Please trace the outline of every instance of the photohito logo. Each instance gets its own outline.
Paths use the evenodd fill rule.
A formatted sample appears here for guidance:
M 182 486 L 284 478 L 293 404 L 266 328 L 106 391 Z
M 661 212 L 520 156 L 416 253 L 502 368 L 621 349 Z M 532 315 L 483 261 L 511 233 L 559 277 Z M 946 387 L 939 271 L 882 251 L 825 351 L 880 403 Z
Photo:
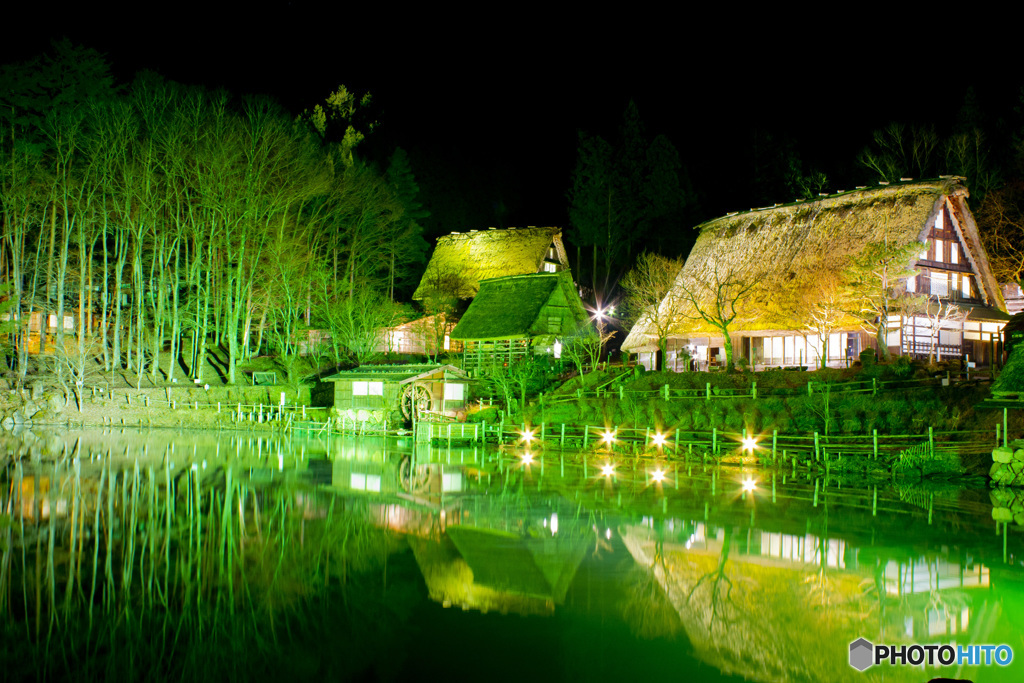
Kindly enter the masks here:
M 862 672 L 872 666 L 886 662 L 893 666 L 899 665 L 960 666 L 1007 666 L 1013 661 L 1013 649 L 1006 644 L 994 645 L 913 644 L 909 645 L 875 645 L 864 638 L 859 638 L 849 644 L 849 660 L 850 666 Z

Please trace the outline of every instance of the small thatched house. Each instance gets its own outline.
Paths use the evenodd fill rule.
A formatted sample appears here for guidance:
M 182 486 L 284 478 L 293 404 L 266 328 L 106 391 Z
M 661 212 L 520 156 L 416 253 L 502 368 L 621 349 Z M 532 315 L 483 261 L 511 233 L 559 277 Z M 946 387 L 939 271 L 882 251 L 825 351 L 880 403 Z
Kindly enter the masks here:
M 424 364 L 420 365 L 366 365 L 325 377 L 324 382 L 333 383 L 333 410 L 350 421 L 383 424 L 386 419 L 391 425 L 401 419 L 421 419 L 433 415 L 456 417 L 465 412 L 469 398 L 467 374 L 452 365 Z
M 943 357 L 968 355 L 972 361 L 991 362 L 1001 327 L 1008 318 L 1000 288 L 991 273 L 977 227 L 966 202 L 969 193 L 959 177 L 932 181 L 903 183 L 836 194 L 817 201 L 778 206 L 718 218 L 699 226 L 700 234 L 672 290 L 657 311 L 671 314 L 668 368 L 677 357 L 693 356 L 701 368 L 721 362 L 725 340 L 720 329 L 699 318 L 697 303 L 707 312 L 720 292 L 728 306 L 732 294 L 743 291 L 735 301 L 735 318 L 728 327 L 735 359 L 747 359 L 752 365 L 771 366 L 812 365 L 824 355 L 828 364 L 841 366 L 876 344 L 875 337 L 863 329 L 869 325 L 852 314 L 863 308 L 850 298 L 850 268 L 870 245 L 921 245 L 920 250 L 907 251 L 906 262 L 891 264 L 892 279 L 887 288 L 895 303 L 889 310 L 885 342 L 893 354 L 927 355 L 936 343 Z M 657 350 L 657 331 L 649 324 L 637 324 L 621 347 L 638 354 L 648 364 Z M 958 308 L 960 320 L 944 320 L 936 336 L 933 319 L 936 308 L 953 302 Z M 815 335 L 811 316 L 824 312 L 832 317 L 827 339 Z M 899 306 L 907 294 L 932 296 L 930 307 L 919 305 L 917 313 Z
M 469 299 L 476 295 L 482 280 L 498 277 L 568 270 L 568 263 L 559 227 L 527 227 L 521 228 L 474 230 L 464 233 L 452 233 L 439 239 L 419 286 L 413 295 L 414 300 L 427 300 L 436 292 L 459 299 Z
M 464 370 L 473 371 L 496 364 L 507 365 L 530 354 L 541 353 L 558 355 L 558 342 L 578 330 L 589 318 L 568 271 L 556 273 L 542 273 L 490 279 L 481 282 L 479 292 L 451 334 L 452 339 L 464 343 Z

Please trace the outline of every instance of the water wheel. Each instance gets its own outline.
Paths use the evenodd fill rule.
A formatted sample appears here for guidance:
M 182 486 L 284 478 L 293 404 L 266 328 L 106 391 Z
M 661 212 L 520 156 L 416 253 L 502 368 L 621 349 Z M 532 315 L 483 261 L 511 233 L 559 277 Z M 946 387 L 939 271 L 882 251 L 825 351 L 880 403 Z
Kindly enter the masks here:
M 401 408 L 403 416 L 406 420 L 419 420 L 424 412 L 429 411 L 431 404 L 431 399 L 429 390 L 425 387 L 421 385 L 407 385 L 403 392 L 401 404 Z
M 413 467 L 410 456 L 404 456 L 400 462 L 399 467 L 399 477 L 401 486 L 406 492 L 415 494 L 422 493 L 426 490 L 429 484 L 430 474 L 429 468 L 424 466 Z

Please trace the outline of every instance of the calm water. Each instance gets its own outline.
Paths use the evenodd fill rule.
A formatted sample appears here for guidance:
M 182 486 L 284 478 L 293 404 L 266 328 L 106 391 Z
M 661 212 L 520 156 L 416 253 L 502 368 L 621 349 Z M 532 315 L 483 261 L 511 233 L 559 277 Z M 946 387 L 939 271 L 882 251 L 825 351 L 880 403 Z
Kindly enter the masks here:
M 731 468 L 570 454 L 427 447 L 401 441 L 249 437 L 245 435 L 116 432 L 22 437 L 1 443 L 7 454 L 0 523 L 0 606 L 4 679 L 408 680 L 412 678 L 586 680 L 922 681 L 938 675 L 983 680 L 1024 680 L 1024 574 L 1020 528 L 995 524 L 987 491 L 942 484 L 870 487 Z M 1009 644 L 1017 656 L 1010 666 L 927 669 L 879 665 L 861 674 L 848 665 L 848 644 L 859 637 L 883 644 Z

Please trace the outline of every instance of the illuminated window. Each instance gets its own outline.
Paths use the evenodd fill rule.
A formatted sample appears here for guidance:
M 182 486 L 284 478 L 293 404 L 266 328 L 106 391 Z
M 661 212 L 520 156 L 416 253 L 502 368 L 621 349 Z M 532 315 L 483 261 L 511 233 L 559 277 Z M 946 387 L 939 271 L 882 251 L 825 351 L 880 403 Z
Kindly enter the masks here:
M 465 385 L 460 383 L 446 383 L 444 386 L 444 399 L 447 401 L 463 401 L 465 396 Z
M 352 392 L 353 396 L 383 396 L 383 382 L 354 381 L 352 387 Z
M 939 239 L 934 239 L 934 260 L 940 262 L 944 261 L 944 244 L 943 240 Z
M 949 279 L 946 273 L 933 272 L 931 275 L 931 294 L 939 296 L 948 296 L 949 290 Z
M 913 276 L 907 279 L 906 288 L 907 292 L 912 292 L 910 293 L 916 292 L 916 284 L 917 276 Z
M 950 263 L 955 264 L 959 264 L 959 256 L 960 248 L 959 244 L 955 243 L 950 243 Z
M 548 262 L 543 263 L 543 272 L 552 273 L 557 272 L 557 264 Z
M 961 275 L 961 293 L 964 298 L 971 298 L 971 277 L 968 275 Z

